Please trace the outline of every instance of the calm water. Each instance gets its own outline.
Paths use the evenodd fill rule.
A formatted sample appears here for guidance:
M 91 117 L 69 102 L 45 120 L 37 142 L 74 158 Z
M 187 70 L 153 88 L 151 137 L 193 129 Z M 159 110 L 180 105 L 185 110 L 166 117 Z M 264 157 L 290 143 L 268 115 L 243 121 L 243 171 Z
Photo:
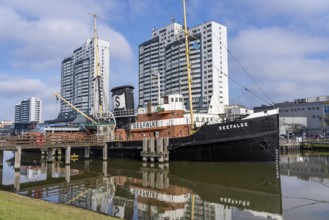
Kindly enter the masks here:
M 30 197 L 79 207 L 126 219 L 218 219 L 222 220 L 239 219 L 293 219 L 304 220 L 329 219 L 329 155 L 305 154 L 298 154 L 282 155 L 280 165 L 235 163 L 218 163 L 172 162 L 168 164 L 158 165 L 144 164 L 138 161 L 110 159 L 107 163 L 97 159 L 76 161 L 67 166 L 60 162 L 49 164 L 40 159 L 40 155 L 24 153 L 22 157 L 22 166 L 20 172 L 15 172 L 13 166 L 13 154 L 5 151 L 4 158 L 4 165 L 0 175 L 0 188 Z

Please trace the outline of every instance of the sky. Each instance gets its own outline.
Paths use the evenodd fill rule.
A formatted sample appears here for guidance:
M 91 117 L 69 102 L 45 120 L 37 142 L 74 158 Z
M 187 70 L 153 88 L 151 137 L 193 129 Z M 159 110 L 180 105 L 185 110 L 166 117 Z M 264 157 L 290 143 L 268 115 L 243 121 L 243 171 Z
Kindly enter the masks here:
M 43 101 L 43 120 L 55 119 L 59 112 L 59 103 L 52 92 L 60 92 L 61 63 L 63 59 L 69 56 L 93 34 L 93 18 L 89 13 L 98 14 L 97 25 L 99 38 L 110 41 L 110 88 L 129 84 L 135 86 L 135 95 L 138 95 L 138 46 L 151 38 L 152 28 L 160 28 L 170 24 L 170 17 L 175 17 L 176 22 L 183 24 L 182 0 L 18 0 L 0 0 L 0 120 L 14 120 L 15 105 L 25 98 L 38 97 Z M 214 0 L 187 0 L 187 21 L 190 28 L 208 21 L 214 21 L 226 26 L 228 31 L 229 69 L 229 88 L 230 104 L 241 104 L 250 108 L 264 104 L 283 102 L 299 98 L 329 95 L 329 0 L 323 0 Z

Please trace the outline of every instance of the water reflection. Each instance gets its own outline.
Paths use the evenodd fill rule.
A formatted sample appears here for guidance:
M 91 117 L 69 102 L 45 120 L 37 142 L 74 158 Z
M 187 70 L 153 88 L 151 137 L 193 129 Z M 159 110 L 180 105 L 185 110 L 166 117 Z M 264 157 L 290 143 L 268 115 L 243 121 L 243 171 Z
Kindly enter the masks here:
M 301 179 L 308 180 L 312 178 L 317 178 L 321 180 L 321 181 L 325 181 L 329 176 L 329 157 L 323 155 L 313 154 L 303 153 L 305 154 L 290 154 L 281 156 L 281 161 L 280 165 L 281 175 L 296 176 Z
M 302 220 L 317 219 L 328 219 L 329 213 L 329 201 L 328 197 L 329 193 L 329 152 L 301 152 L 301 154 L 294 154 L 282 155 L 280 159 L 280 166 L 282 186 L 283 213 L 285 219 L 298 219 Z
M 70 166 L 66 166 L 60 161 L 49 163 L 34 158 L 30 160 L 25 159 L 19 172 L 15 172 L 11 163 L 11 154 L 7 152 L 5 158 L 6 162 L 4 163 L 1 188 L 8 190 L 15 190 L 20 194 L 53 202 L 76 206 L 83 208 L 126 219 L 222 219 L 226 220 L 243 217 L 247 219 L 251 218 L 266 219 L 282 219 L 281 187 L 278 166 L 269 164 L 206 163 L 172 162 L 168 164 L 144 164 L 138 161 L 109 159 L 109 161 L 93 160 L 84 160 L 73 162 Z M 23 157 L 29 158 L 27 154 Z

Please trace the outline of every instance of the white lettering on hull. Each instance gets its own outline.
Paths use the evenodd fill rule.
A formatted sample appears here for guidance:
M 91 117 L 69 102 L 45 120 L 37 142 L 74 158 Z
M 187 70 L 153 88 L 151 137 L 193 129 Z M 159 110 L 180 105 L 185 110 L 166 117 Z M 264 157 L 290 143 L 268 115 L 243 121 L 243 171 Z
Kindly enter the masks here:
M 238 123 L 227 125 L 219 126 L 219 129 L 220 131 L 225 130 L 229 130 L 233 129 L 240 128 L 248 127 L 248 122 L 241 122 L 243 123 Z
M 137 122 L 133 123 L 131 127 L 133 128 L 131 129 L 141 129 L 148 128 L 159 127 L 160 125 L 159 126 L 159 121 L 147 121 L 143 122 Z
M 232 204 L 233 205 L 241 205 L 239 206 L 249 207 L 250 205 L 250 201 L 244 200 L 240 200 L 229 198 L 224 197 L 220 197 L 220 201 L 224 203 Z

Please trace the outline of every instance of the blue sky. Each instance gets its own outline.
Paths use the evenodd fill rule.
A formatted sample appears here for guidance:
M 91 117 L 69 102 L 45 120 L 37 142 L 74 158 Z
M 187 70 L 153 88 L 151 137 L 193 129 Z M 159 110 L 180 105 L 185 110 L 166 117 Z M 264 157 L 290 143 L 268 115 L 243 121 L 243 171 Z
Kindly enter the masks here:
M 110 76 L 110 88 L 125 84 L 133 84 L 137 95 L 138 59 L 137 53 L 139 44 L 151 38 L 152 27 L 160 28 L 170 23 L 170 16 L 175 16 L 176 22 L 183 23 L 181 0 L 12 0 L 0 0 L 0 6 L 0 120 L 14 120 L 14 105 L 27 97 L 35 96 L 43 99 L 43 119 L 54 119 L 59 111 L 59 104 L 52 92 L 60 90 L 60 65 L 62 60 L 69 55 L 84 42 L 85 38 L 92 36 L 92 17 L 87 13 L 94 13 L 100 16 L 98 20 L 98 32 L 101 39 L 109 40 L 111 45 Z M 329 69 L 329 0 L 323 0 L 216 0 L 187 0 L 188 25 L 192 27 L 211 19 L 228 27 L 228 48 L 233 57 L 229 56 L 229 76 L 267 101 L 279 102 L 305 97 L 328 95 Z M 230 80 L 230 104 L 242 104 L 248 107 L 258 106 L 266 103 L 250 94 Z M 270 99 L 265 96 L 239 66 L 239 63 L 265 92 Z

